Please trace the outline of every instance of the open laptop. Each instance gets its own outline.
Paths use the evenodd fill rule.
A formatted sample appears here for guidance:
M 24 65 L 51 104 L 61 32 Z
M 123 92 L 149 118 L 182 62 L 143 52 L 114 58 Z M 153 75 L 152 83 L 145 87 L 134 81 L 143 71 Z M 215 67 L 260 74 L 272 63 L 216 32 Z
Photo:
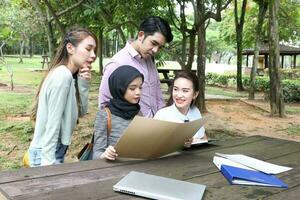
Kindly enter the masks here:
M 168 200 L 181 200 L 185 199 L 192 200 L 201 200 L 203 196 L 206 186 L 204 185 L 187 182 L 158 176 L 132 171 L 118 182 L 118 183 L 113 186 L 113 190 L 116 191 L 125 193 L 149 198 L 153 199 Z

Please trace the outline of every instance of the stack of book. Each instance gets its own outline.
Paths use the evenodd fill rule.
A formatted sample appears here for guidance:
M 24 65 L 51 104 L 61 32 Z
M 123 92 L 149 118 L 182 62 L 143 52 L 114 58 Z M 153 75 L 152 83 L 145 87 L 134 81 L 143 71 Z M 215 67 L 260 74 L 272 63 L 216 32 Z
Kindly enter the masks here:
M 235 154 L 231 155 L 227 154 L 216 153 L 213 159 L 213 162 L 216 166 L 221 172 L 230 184 L 247 185 L 253 185 L 273 187 L 288 188 L 288 185 L 273 175 L 278 174 L 292 169 L 293 168 L 273 164 L 247 156 L 240 154 Z

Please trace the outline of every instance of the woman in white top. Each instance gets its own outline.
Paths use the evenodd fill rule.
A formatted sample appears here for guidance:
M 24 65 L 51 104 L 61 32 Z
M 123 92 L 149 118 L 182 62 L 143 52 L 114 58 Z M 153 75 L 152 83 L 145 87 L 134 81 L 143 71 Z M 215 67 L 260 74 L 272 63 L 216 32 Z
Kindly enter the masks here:
M 32 167 L 63 163 L 65 154 L 71 141 L 71 136 L 79 117 L 85 114 L 87 109 L 89 82 L 91 78 L 91 63 L 96 60 L 97 39 L 95 35 L 86 29 L 81 29 L 77 28 L 68 32 L 64 37 L 50 66 L 48 72 L 41 83 L 37 93 L 36 99 L 31 118 L 35 121 L 35 128 L 34 135 L 29 148 L 29 165 Z
M 196 99 L 198 98 L 199 90 L 199 84 L 198 77 L 192 72 L 185 71 L 181 71 L 176 74 L 171 88 L 171 94 L 166 107 L 161 109 L 155 114 L 154 119 L 156 119 L 174 122 L 187 122 L 195 120 L 202 118 L 201 114 L 199 110 L 195 105 Z M 194 136 L 185 143 L 185 147 L 190 147 L 192 143 L 200 139 L 206 139 L 205 130 L 202 126 Z

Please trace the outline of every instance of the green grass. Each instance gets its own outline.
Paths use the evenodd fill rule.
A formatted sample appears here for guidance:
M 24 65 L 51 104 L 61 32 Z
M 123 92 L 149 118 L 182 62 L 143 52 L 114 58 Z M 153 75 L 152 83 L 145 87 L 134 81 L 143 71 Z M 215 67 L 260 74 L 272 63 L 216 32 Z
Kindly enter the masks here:
M 246 92 L 237 92 L 236 90 L 232 89 L 228 89 L 216 87 L 206 86 L 205 89 L 206 94 L 213 95 L 221 95 L 229 97 L 236 98 L 248 97 L 248 93 Z
M 4 158 L 5 157 L 0 157 L 0 170 L 1 168 L 6 169 L 13 170 L 20 169 L 21 167 L 21 162 L 20 160 L 16 160 L 10 161 Z
M 41 58 L 39 57 L 29 58 L 25 58 L 23 59 L 23 63 L 18 63 L 18 58 L 16 58 L 6 57 L 5 60 L 7 64 L 7 65 L 11 67 L 13 72 L 13 81 L 15 85 L 21 85 L 33 87 L 37 87 L 39 84 L 43 76 L 43 72 L 35 72 L 32 70 L 41 69 Z M 10 74 L 7 69 L 7 67 L 2 64 L 0 64 L 1 68 L 0 73 L 0 78 L 1 82 L 10 85 Z
M 286 128 L 287 134 L 291 135 L 298 136 L 300 135 L 300 125 L 297 125 L 293 124 L 295 125 L 290 125 L 287 129 Z
M 290 106 L 287 105 L 285 108 L 287 114 L 300 114 L 300 107 L 298 108 Z
M 33 93 L 29 94 L 24 93 L 8 92 L 0 91 L 0 97 L 1 95 L 0 102 L 0 120 L 2 117 L 2 119 L 8 115 L 15 115 L 28 113 L 34 97 L 34 95 Z
M 32 135 L 34 131 L 34 128 L 32 122 L 28 121 L 20 122 L 13 122 L 1 121 L 0 124 L 0 134 L 7 134 L 16 136 L 21 142 L 25 144 L 29 142 Z

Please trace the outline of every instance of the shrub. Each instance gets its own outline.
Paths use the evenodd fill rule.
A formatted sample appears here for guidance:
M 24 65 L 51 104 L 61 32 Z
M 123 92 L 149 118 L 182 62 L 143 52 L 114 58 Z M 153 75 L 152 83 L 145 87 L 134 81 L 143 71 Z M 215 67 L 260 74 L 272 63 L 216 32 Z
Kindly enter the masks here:
M 284 100 L 286 102 L 300 102 L 300 80 L 283 80 L 282 82 L 283 86 L 283 90 Z
M 291 80 L 287 79 L 282 81 L 283 93 L 285 102 L 300 102 L 300 80 Z M 206 84 L 216 86 L 228 87 L 229 85 L 231 86 L 236 84 L 236 76 L 231 74 L 221 74 L 221 75 L 214 73 L 208 73 L 206 76 Z M 255 90 L 257 91 L 261 91 L 265 93 L 265 96 L 269 96 L 269 86 L 270 82 L 269 77 L 263 76 L 258 76 L 256 77 L 255 86 Z M 242 80 L 243 82 L 243 86 L 247 89 L 249 89 L 251 84 L 249 76 L 243 76 Z
M 292 80 L 296 79 L 300 79 L 300 69 L 282 69 L 281 72 L 282 80 L 288 79 L 292 79 Z

